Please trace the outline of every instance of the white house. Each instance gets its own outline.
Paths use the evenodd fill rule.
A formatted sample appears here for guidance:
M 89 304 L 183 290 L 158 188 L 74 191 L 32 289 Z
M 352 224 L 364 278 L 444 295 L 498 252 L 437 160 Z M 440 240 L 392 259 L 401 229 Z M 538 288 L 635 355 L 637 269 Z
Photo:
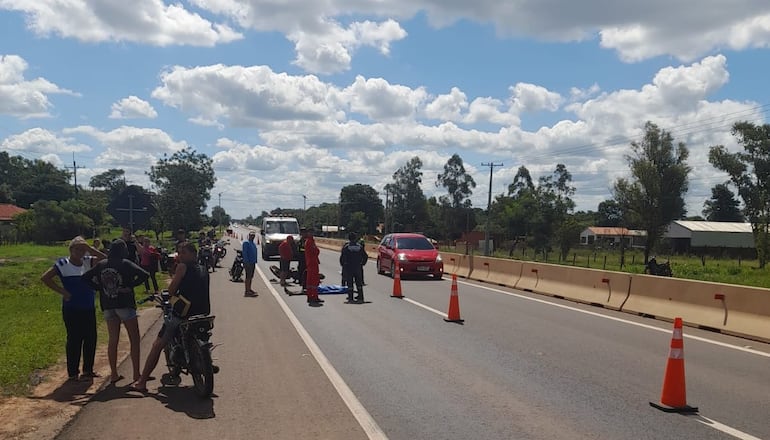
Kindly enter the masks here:
M 611 247 L 619 246 L 622 240 L 629 246 L 634 247 L 639 246 L 643 246 L 646 239 L 646 231 L 632 230 L 621 227 L 598 227 L 592 226 L 583 230 L 580 235 L 580 245 L 595 245 Z

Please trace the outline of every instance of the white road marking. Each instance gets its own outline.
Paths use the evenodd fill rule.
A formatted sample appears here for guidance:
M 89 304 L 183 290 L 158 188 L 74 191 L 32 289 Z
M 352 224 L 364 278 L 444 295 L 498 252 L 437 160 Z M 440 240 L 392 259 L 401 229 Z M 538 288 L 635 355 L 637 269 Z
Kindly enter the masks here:
M 434 313 L 446 319 L 447 315 L 447 314 L 416 301 L 406 297 L 405 296 L 402 300 L 413 304 L 424 309 Z
M 716 421 L 708 418 L 701 415 L 689 415 L 688 417 L 692 418 L 701 423 L 712 428 L 732 436 L 738 439 L 743 440 L 762 440 L 759 438 L 751 435 Z
M 370 414 L 365 408 L 339 374 L 301 323 L 294 314 L 281 296 L 273 287 L 261 269 L 257 265 L 257 270 L 286 315 L 334 387 L 364 431 L 370 440 L 387 440 L 388 438 Z
M 672 330 L 632 321 L 591 311 L 578 308 L 524 295 L 506 291 L 478 284 L 458 280 L 458 283 L 518 298 L 549 305 L 556 307 L 610 320 L 669 334 Z M 686 334 L 684 339 L 690 339 L 722 347 L 736 350 L 768 358 L 770 358 L 770 353 L 705 338 Z

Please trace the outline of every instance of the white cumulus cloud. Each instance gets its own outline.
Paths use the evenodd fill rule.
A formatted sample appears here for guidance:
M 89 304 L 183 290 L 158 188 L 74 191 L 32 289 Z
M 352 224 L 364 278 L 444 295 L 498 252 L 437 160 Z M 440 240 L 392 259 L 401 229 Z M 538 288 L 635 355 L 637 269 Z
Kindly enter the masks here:
M 78 96 L 77 94 L 62 88 L 43 78 L 38 78 L 30 80 L 25 79 L 24 73 L 28 68 L 28 63 L 22 57 L 15 55 L 1 55 L 0 60 L 0 115 L 8 115 L 20 118 L 47 117 L 52 106 L 48 95 L 55 94 L 65 94 Z
M 43 154 L 54 154 L 91 151 L 91 147 L 81 143 L 77 143 L 72 137 L 62 136 L 43 128 L 36 127 L 18 134 L 12 135 L 0 141 L 0 150 L 8 151 L 12 153 L 19 152 L 25 152 Z
M 141 118 L 152 119 L 157 117 L 157 113 L 150 103 L 132 95 L 112 104 L 109 118 L 114 119 L 137 119 Z
M 56 35 L 88 42 L 127 41 L 161 46 L 178 45 L 209 46 L 241 39 L 242 35 L 225 24 L 214 23 L 187 9 L 179 2 L 168 4 L 161 0 L 105 1 L 101 0 L 73 0 L 69 1 L 51 0 L 0 0 L 0 9 L 20 11 L 26 14 L 28 27 L 37 34 L 43 36 Z

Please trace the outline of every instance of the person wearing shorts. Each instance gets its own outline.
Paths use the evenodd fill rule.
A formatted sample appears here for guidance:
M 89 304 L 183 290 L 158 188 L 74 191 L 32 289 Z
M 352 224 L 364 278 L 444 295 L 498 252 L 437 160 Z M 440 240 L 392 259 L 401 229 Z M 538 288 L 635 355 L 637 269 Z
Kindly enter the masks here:
M 84 281 L 93 288 L 100 291 L 100 304 L 108 330 L 108 358 L 111 370 L 110 384 L 114 384 L 122 379 L 117 370 L 117 351 L 119 340 L 121 322 L 125 326 L 130 342 L 130 351 L 133 370 L 133 382 L 140 378 L 140 338 L 134 292 L 134 287 L 142 285 L 150 275 L 135 263 L 125 258 L 128 254 L 126 243 L 119 238 L 112 243 L 107 259 L 101 261 L 83 275 Z

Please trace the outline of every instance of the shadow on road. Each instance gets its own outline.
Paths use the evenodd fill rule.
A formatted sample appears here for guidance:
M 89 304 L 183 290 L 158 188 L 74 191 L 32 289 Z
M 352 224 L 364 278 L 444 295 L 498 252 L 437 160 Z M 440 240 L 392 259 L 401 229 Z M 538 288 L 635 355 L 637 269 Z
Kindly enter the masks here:
M 48 394 L 41 396 L 31 396 L 30 399 L 39 400 L 53 400 L 57 402 L 68 403 L 78 406 L 83 406 L 95 395 L 94 391 L 90 390 L 95 380 L 91 378 L 74 381 L 66 381 Z
M 165 404 L 166 407 L 174 411 L 184 413 L 189 417 L 195 419 L 209 419 L 215 417 L 213 397 L 218 397 L 214 394 L 211 398 L 201 398 L 195 395 L 191 387 L 167 387 L 163 386 L 158 389 L 158 393 L 150 396 Z

